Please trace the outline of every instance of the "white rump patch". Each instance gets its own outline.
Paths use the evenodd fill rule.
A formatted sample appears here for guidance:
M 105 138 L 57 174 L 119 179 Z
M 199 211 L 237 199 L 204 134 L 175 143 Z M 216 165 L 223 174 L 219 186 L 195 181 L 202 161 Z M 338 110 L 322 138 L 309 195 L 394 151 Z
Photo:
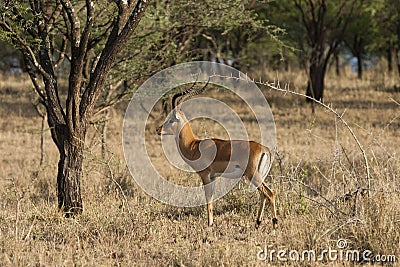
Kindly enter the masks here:
M 262 153 L 260 159 L 258 171 L 260 172 L 263 181 L 264 181 L 269 172 L 270 168 L 270 161 L 269 154 L 267 153 Z

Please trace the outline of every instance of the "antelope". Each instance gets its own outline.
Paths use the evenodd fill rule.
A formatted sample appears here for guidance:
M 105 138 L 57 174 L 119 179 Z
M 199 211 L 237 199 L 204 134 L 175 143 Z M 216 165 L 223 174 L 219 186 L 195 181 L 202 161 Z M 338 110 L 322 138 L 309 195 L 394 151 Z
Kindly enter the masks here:
M 192 167 L 201 178 L 204 186 L 207 207 L 208 225 L 212 227 L 213 221 L 213 198 L 214 190 L 213 183 L 217 177 L 238 178 L 246 177 L 259 191 L 260 195 L 260 204 L 257 216 L 256 227 L 259 227 L 262 221 L 266 200 L 268 199 L 273 218 L 272 219 L 273 229 L 277 228 L 278 221 L 276 217 L 276 212 L 274 194 L 270 188 L 263 182 L 269 171 L 272 163 L 271 157 L 271 153 L 268 147 L 254 141 L 234 140 L 223 140 L 214 138 L 201 140 L 196 137 L 185 115 L 181 109 L 181 104 L 187 99 L 199 94 L 205 90 L 208 84 L 198 89 L 194 89 L 195 82 L 190 88 L 181 93 L 175 94 L 172 98 L 172 110 L 162 125 L 155 130 L 158 135 L 174 135 L 179 154 L 187 164 Z

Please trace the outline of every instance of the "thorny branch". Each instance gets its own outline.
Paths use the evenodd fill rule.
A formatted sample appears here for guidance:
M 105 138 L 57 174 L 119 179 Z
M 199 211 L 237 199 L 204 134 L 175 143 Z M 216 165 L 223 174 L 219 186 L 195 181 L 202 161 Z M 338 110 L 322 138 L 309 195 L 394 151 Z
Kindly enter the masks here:
M 310 96 L 297 92 L 293 91 L 289 89 L 289 84 L 286 84 L 284 88 L 281 88 L 279 81 L 270 82 L 256 81 L 254 79 L 250 79 L 246 74 L 245 77 L 240 76 L 239 72 L 239 77 L 218 75 L 214 73 L 208 79 L 215 77 L 226 79 L 231 79 L 249 82 L 253 82 L 259 85 L 265 86 L 271 90 L 282 92 L 286 94 L 288 93 L 294 95 L 307 98 L 312 101 L 321 106 L 335 115 L 343 124 L 348 130 L 351 135 L 355 141 L 362 155 L 364 162 L 366 179 L 368 191 L 368 195 L 370 196 L 371 184 L 371 179 L 369 163 L 366 154 L 365 150 L 352 129 L 344 118 L 343 119 L 343 114 L 339 114 L 336 110 L 322 102 Z

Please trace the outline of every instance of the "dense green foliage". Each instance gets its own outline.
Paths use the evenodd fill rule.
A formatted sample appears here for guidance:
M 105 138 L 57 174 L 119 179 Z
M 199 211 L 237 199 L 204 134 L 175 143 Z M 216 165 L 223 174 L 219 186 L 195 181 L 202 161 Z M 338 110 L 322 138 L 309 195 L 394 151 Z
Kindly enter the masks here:
M 348 1 L 337 0 L 333 1 L 316 0 L 298 1 L 241 1 L 237 0 L 221 1 L 176 1 L 160 0 L 152 3 L 145 17 L 126 48 L 115 63 L 109 83 L 114 84 L 123 78 L 137 84 L 153 73 L 165 67 L 181 62 L 192 60 L 213 60 L 230 64 L 246 72 L 250 69 L 271 68 L 294 68 L 301 67 L 310 75 L 312 63 L 318 63 L 325 74 L 327 66 L 334 58 L 337 62 L 337 68 L 346 64 L 350 57 L 357 58 L 359 79 L 366 61 L 383 57 L 387 59 L 389 72 L 394 69 L 395 63 L 400 69 L 400 32 L 399 8 L 395 0 L 363 1 L 358 0 Z M 102 12 L 96 13 L 97 26 L 92 34 L 100 39 L 111 18 L 119 12 L 114 6 L 98 0 L 95 7 Z M 5 49 L 0 52 L 4 60 L 1 65 L 3 71 L 15 64 L 15 52 L 11 49 Z M 24 34 L 31 25 L 18 22 L 12 25 L 16 32 Z M 20 15 L 32 20 L 35 16 L 29 15 L 29 7 L 22 8 L 24 1 L 18 4 L 23 11 Z M 2 40 L 12 44 L 10 34 L 2 30 L 0 34 Z M 36 48 L 40 46 L 40 40 L 26 39 Z M 82 12 L 81 23 L 83 28 L 86 13 Z M 104 43 L 100 41 L 94 49 L 100 50 Z M 44 1 L 50 6 L 56 1 Z M 63 36 L 56 36 L 60 44 Z M 338 58 L 343 59 L 339 67 Z M 324 7 L 326 14 L 321 14 Z M 9 10 L 1 10 L 6 14 Z
M 213 60 L 229 63 L 243 70 L 268 66 L 274 68 L 293 66 L 308 67 L 315 44 L 307 33 L 312 14 L 312 10 L 316 11 L 324 1 L 318 0 L 294 1 L 240 1 L 236 0 L 224 1 L 175 1 L 161 0 L 155 2 L 150 6 L 146 16 L 113 70 L 113 77 L 118 80 L 121 75 L 132 80 L 139 80 L 166 66 L 189 60 Z M 332 45 L 337 46 L 337 51 L 331 51 L 343 59 L 348 59 L 351 55 L 361 60 L 367 60 L 372 58 L 389 57 L 390 64 L 389 69 L 393 69 L 394 62 L 399 65 L 399 8 L 395 0 L 364 1 L 346 1 L 336 0 L 326 2 L 326 15 L 322 31 L 314 33 L 325 39 L 323 50 L 326 54 Z M 97 19 L 105 21 L 118 11 L 106 2 L 97 1 L 97 8 L 103 10 Z M 6 70 L 10 64 L 6 64 L 6 56 L 14 54 L 9 48 L 0 52 L 4 59 L 1 69 Z M 16 31 L 20 32 L 30 25 L 15 24 Z M 9 34 L 1 31 L 1 40 L 10 42 Z M 99 26 L 97 35 L 101 36 L 103 29 Z M 350 15 L 352 5 L 356 6 Z M 305 17 L 301 17 L 303 8 Z M 344 30 L 343 34 L 338 31 Z

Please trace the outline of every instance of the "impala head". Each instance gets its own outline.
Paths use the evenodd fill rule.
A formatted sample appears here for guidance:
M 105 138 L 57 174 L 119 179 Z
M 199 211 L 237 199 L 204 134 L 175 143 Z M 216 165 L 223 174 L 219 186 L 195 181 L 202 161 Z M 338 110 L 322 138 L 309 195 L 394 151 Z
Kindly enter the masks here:
M 184 114 L 180 109 L 180 105 L 186 100 L 194 96 L 199 94 L 205 90 L 209 82 L 209 79 L 206 84 L 201 88 L 197 88 L 199 89 L 194 88 L 196 82 L 188 89 L 182 92 L 175 94 L 172 98 L 172 111 L 162 125 L 155 130 L 158 135 L 176 135 L 180 130 L 187 122 L 186 116 Z
M 162 125 L 160 126 L 156 129 L 156 133 L 159 135 L 176 135 L 187 121 L 187 120 L 184 114 L 180 109 L 179 106 L 172 111 Z

